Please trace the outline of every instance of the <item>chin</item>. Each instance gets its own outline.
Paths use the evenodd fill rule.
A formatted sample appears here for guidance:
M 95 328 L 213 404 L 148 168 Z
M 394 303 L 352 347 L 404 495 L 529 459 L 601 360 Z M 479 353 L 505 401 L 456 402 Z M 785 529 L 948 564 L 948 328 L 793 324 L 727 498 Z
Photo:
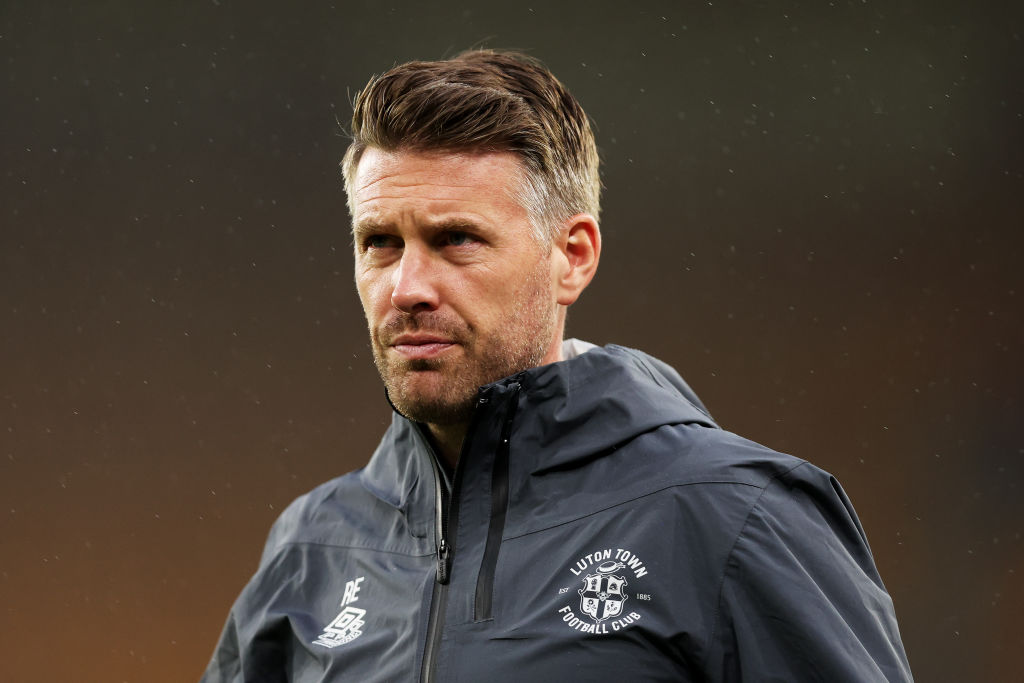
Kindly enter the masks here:
M 397 409 L 406 417 L 416 422 L 442 426 L 449 425 L 463 424 L 469 421 L 474 405 L 472 400 L 457 402 L 414 400 L 403 399 L 399 401 L 392 401 Z
M 388 384 L 388 391 L 391 401 L 401 414 L 415 421 L 439 425 L 464 423 L 468 420 L 474 407 L 476 387 L 452 387 L 452 378 L 438 372 L 407 374 Z

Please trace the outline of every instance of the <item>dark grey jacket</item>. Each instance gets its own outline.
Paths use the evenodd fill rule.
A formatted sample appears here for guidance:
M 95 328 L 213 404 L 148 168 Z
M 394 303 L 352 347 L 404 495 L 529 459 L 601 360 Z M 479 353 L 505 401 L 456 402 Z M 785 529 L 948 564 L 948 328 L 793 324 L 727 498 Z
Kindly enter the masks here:
M 204 679 L 205 683 L 292 681 L 448 681 L 497 683 L 507 681 L 911 681 L 890 598 L 875 568 L 864 532 L 848 499 L 834 477 L 806 462 L 777 453 L 718 428 L 692 391 L 670 367 L 638 351 L 611 346 L 562 362 L 529 370 L 483 388 L 450 488 L 418 426 L 397 414 L 366 468 L 327 483 L 295 501 L 273 526 L 258 571 L 237 599 Z

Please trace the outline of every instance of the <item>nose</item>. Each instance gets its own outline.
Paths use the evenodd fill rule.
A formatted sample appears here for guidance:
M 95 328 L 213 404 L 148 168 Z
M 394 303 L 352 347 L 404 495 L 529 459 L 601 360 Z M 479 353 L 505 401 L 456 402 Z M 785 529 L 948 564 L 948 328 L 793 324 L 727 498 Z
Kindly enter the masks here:
M 412 245 L 407 244 L 394 274 L 394 284 L 391 296 L 391 305 L 401 312 L 410 313 L 435 310 L 439 305 L 436 267 L 428 254 Z

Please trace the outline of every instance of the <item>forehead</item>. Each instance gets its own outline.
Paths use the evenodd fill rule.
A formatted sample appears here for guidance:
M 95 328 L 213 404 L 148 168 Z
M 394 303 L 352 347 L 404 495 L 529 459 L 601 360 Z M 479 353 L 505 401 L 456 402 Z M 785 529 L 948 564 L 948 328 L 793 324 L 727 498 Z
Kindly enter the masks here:
M 525 216 L 525 211 L 515 197 L 520 181 L 521 164 L 515 154 L 504 152 L 470 153 L 406 151 L 385 151 L 371 147 L 364 152 L 357 167 L 352 188 L 353 212 L 357 223 L 364 217 L 394 211 L 459 212 L 466 211 L 483 215 Z

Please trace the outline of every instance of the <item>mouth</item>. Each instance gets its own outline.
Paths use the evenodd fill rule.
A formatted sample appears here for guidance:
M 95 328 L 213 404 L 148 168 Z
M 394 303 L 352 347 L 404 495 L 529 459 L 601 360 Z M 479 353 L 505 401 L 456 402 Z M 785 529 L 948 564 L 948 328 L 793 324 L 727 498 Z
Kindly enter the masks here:
M 422 360 L 435 358 L 459 345 L 455 341 L 437 335 L 427 334 L 402 334 L 390 342 L 389 347 L 399 355 L 408 360 Z

